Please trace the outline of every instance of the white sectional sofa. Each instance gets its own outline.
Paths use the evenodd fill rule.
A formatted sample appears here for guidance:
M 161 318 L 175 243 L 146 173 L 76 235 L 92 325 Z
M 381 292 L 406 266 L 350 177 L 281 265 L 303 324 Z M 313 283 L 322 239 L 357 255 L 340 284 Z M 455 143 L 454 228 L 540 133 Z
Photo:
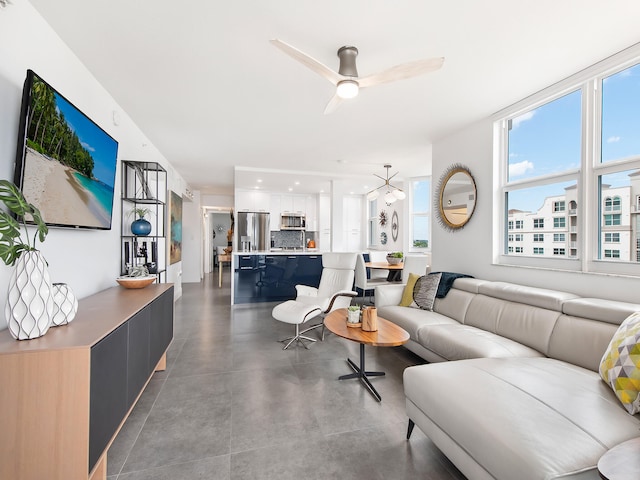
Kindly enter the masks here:
M 619 324 L 632 313 L 640 310 L 640 305 L 578 296 L 568 293 L 469 278 L 458 278 L 445 298 L 435 300 L 434 311 L 398 306 L 404 285 L 377 286 L 375 295 L 378 315 L 403 327 L 411 335 L 407 347 L 431 363 L 407 368 L 403 376 L 410 430 L 415 422 L 469 479 L 527 480 L 568 479 L 598 479 L 597 461 L 607 450 L 624 441 L 640 436 L 640 418 L 627 413 L 612 391 L 601 379 L 598 372 L 600 360 Z

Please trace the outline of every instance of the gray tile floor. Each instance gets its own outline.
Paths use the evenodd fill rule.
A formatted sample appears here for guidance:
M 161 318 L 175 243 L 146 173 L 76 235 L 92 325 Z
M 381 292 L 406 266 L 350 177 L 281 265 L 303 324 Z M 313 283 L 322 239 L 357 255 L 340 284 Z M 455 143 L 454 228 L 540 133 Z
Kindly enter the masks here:
M 176 301 L 174 339 L 168 351 L 167 370 L 155 374 L 109 451 L 108 480 L 229 479 L 400 479 L 465 480 L 463 476 L 419 429 L 415 429 L 410 442 L 405 441 L 406 421 L 401 373 L 408 366 L 422 361 L 404 348 L 367 348 L 367 367 L 386 371 L 387 376 L 372 380 L 384 399 L 379 403 L 355 380 L 338 381 L 337 376 L 351 372 L 345 361 L 346 357 L 358 359 L 358 345 L 331 334 L 306 350 L 300 346 L 284 351 L 277 340 L 290 334 L 294 327 L 273 320 L 270 314 L 273 304 L 230 307 L 229 273 L 227 269 L 223 288 L 218 288 L 216 279 L 209 275 L 202 284 L 183 284 L 183 297 Z

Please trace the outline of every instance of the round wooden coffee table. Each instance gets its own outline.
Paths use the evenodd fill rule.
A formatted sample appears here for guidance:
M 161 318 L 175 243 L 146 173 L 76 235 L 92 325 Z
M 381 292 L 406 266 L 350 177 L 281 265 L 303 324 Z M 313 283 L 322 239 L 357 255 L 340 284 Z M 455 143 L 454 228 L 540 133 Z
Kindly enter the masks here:
M 602 456 L 598 462 L 597 467 L 601 478 L 605 480 L 623 480 L 640 478 L 640 437 L 624 442 L 614 447 Z
M 355 373 L 340 376 L 339 380 L 358 378 L 361 382 L 378 401 L 381 401 L 381 396 L 370 382 L 368 377 L 379 376 L 384 376 L 386 372 L 380 372 L 366 371 L 365 366 L 365 354 L 364 349 L 365 345 L 388 347 L 397 346 L 404 344 L 409 340 L 409 334 L 403 329 L 395 324 L 377 316 L 378 331 L 372 332 L 363 331 L 361 328 L 352 328 L 347 326 L 347 309 L 343 308 L 329 313 L 324 320 L 325 326 L 333 333 L 343 338 L 360 343 L 360 359 L 359 366 L 354 363 L 351 359 L 347 358 L 347 363 Z

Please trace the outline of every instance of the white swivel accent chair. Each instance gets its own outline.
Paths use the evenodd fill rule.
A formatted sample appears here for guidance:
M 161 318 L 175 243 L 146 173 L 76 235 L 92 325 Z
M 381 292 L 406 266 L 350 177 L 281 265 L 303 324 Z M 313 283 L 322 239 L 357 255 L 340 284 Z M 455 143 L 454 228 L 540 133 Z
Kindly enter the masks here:
M 370 278 L 367 278 L 367 273 L 363 254 L 359 253 L 357 256 L 355 274 L 355 284 L 356 290 L 361 289 L 363 292 L 363 301 L 368 290 L 369 294 L 369 300 L 371 303 L 373 292 L 376 286 L 390 284 L 387 280 L 387 272 L 384 270 L 377 270 L 384 272 L 384 277 L 374 277 L 373 274 L 376 270 L 377 269 L 371 269 L 371 273 Z M 382 261 L 386 262 L 386 258 Z
M 323 270 L 318 288 L 302 285 L 296 285 L 297 296 L 295 300 L 290 300 L 276 306 L 272 311 L 272 316 L 279 321 L 295 325 L 295 335 L 281 341 L 286 343 L 283 349 L 287 349 L 292 343 L 297 342 L 308 348 L 303 340 L 313 342 L 317 340 L 303 334 L 313 329 L 322 327 L 322 339 L 324 339 L 324 323 L 322 322 L 300 331 L 300 325 L 318 316 L 322 318 L 332 310 L 348 307 L 357 293 L 352 290 L 354 281 L 354 272 L 356 265 L 357 253 L 323 253 L 322 258 Z

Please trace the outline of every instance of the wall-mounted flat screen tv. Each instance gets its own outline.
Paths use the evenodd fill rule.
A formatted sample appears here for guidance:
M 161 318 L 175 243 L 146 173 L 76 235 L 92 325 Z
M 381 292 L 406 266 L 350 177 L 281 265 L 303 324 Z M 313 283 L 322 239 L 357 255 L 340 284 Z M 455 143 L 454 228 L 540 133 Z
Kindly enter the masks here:
M 113 138 L 34 72 L 28 69 L 23 92 L 14 182 L 20 187 L 26 199 L 39 209 L 45 222 L 51 226 L 97 229 L 111 229 L 118 144 Z

